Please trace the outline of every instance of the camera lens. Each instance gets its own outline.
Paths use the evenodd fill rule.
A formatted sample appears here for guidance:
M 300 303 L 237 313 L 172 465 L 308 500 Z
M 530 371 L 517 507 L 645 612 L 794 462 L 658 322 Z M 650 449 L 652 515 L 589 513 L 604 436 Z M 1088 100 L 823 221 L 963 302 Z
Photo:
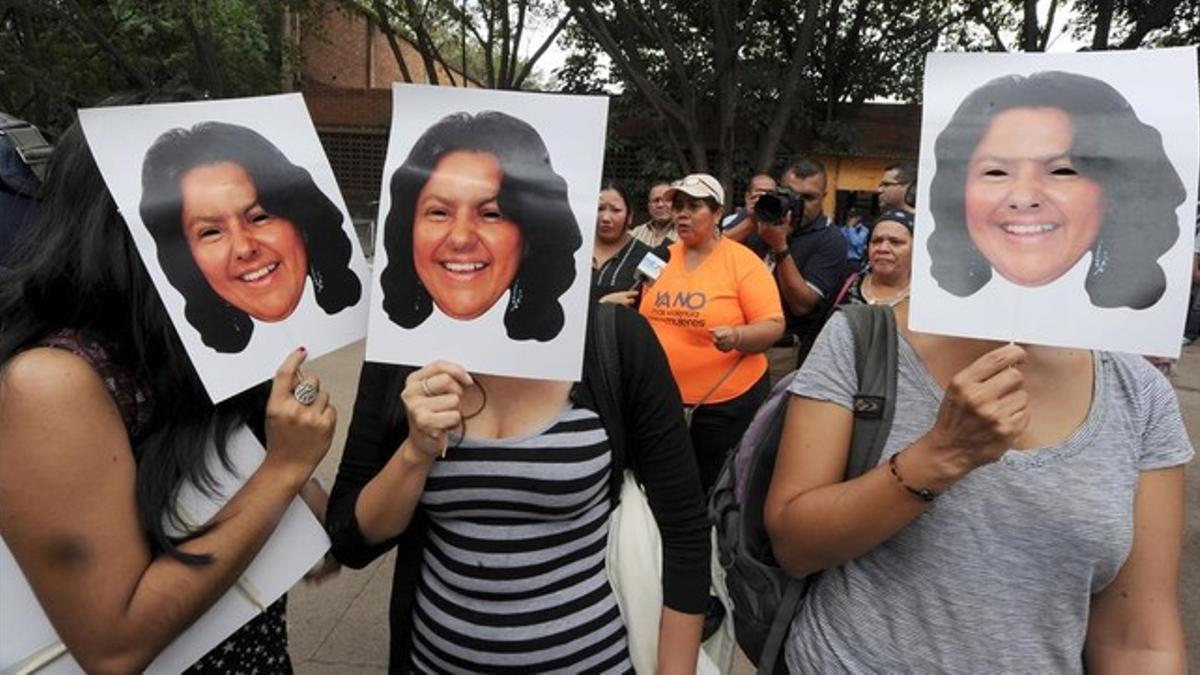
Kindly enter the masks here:
M 778 195 L 771 193 L 761 195 L 755 205 L 755 215 L 758 221 L 765 224 L 775 224 L 781 222 L 786 212 L 786 206 L 781 198 Z

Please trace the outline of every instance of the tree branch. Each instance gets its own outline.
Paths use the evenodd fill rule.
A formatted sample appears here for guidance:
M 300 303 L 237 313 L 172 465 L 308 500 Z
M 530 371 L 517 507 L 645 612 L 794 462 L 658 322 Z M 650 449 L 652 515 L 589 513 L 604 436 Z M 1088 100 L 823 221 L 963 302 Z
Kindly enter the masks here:
M 536 62 L 541 58 L 568 23 L 572 17 L 570 13 L 565 13 L 547 37 L 529 59 L 525 63 L 521 71 L 514 80 L 513 85 L 513 89 L 520 89 L 524 82 L 531 73 Z
M 1118 49 L 1136 49 L 1149 32 L 1166 26 L 1173 17 L 1177 8 L 1182 0 L 1156 0 L 1142 15 L 1129 35 L 1119 44 Z
M 1091 47 L 1093 51 L 1107 50 L 1109 41 L 1114 8 L 1114 0 L 1097 0 L 1097 13 L 1095 21 L 1095 30 L 1093 36 Z
M 499 79 L 498 84 L 502 85 L 508 80 L 510 68 L 511 20 L 509 13 L 508 0 L 501 0 L 500 8 L 503 9 L 500 20 L 501 24 L 500 43 L 500 56 Z
M 781 93 L 766 134 L 757 154 L 756 171 L 768 171 L 774 162 L 774 155 L 796 102 L 802 73 L 809 61 L 809 55 L 815 32 L 820 2 L 816 0 L 806 0 L 805 14 Z
M 988 30 L 993 39 L 993 51 L 1002 52 L 1009 51 L 1003 41 L 996 24 L 986 16 L 982 5 L 977 1 L 973 1 L 970 6 L 969 15 L 974 18 Z
M 110 58 L 114 64 L 141 88 L 150 90 L 154 85 L 153 81 L 130 61 L 120 52 L 100 29 L 91 15 L 80 4 L 77 0 L 65 0 L 72 11 L 76 27 L 89 35 L 96 43 Z
M 426 71 L 427 82 L 434 85 L 440 84 L 433 55 L 432 41 L 424 25 L 422 8 L 418 7 L 415 0 L 405 0 L 405 5 L 409 20 L 409 25 L 413 30 L 417 39 L 419 52 Z
M 519 52 L 525 27 L 527 6 L 529 0 L 517 0 L 518 10 L 517 22 L 512 43 L 512 50 L 507 76 L 504 83 L 506 88 L 513 88 L 512 84 L 515 79 L 517 70 L 519 63 Z
M 1040 36 L 1038 51 L 1045 51 L 1048 45 L 1054 22 L 1056 14 L 1056 10 L 1058 5 L 1058 0 L 1051 0 L 1048 12 L 1047 22 Z
M 590 0 L 565 0 L 573 17 L 602 47 L 617 67 L 625 73 L 656 111 L 684 125 L 688 123 L 683 110 L 677 103 L 667 98 L 658 87 L 649 82 L 646 69 L 641 65 L 636 53 L 627 54 L 621 47 L 608 29 L 604 19 L 597 12 Z
M 376 17 L 376 24 L 384 35 L 400 71 L 404 82 L 412 83 L 413 79 L 404 58 L 403 53 L 387 15 L 387 8 L 383 0 L 373 0 L 373 6 Z

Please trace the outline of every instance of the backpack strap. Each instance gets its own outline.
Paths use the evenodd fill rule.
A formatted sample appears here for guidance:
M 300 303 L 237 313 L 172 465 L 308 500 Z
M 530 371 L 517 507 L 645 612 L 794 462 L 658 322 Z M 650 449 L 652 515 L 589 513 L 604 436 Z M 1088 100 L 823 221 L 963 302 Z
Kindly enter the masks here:
M 898 338 L 893 309 L 886 305 L 856 305 L 843 308 L 855 342 L 855 359 L 859 390 L 854 399 L 854 427 L 846 474 L 847 478 L 857 477 L 877 465 L 890 430 L 894 415 L 898 364 Z
M 842 306 L 852 287 L 861 278 L 861 272 L 855 271 L 847 276 L 843 284 L 831 303 L 828 314 L 830 316 Z
M 54 147 L 48 142 L 37 127 L 25 121 L 0 112 L 0 135 L 8 139 L 17 155 L 24 164 L 33 174 L 39 182 L 45 179 L 46 168 Z M 24 192 L 34 186 L 25 186 Z M 34 194 L 31 190 L 28 194 Z
M 859 390 L 854 399 L 854 426 L 846 473 L 847 479 L 859 476 L 877 465 L 889 433 L 894 414 L 898 363 L 898 336 L 892 307 L 885 305 L 849 305 L 841 309 L 848 321 L 855 343 L 855 359 Z M 793 579 L 788 583 L 763 648 L 757 671 L 759 675 L 772 675 L 786 670 L 778 660 L 782 653 L 782 646 L 799 603 L 814 575 L 801 579 Z
M 783 653 L 783 644 L 788 634 L 790 626 L 800 602 L 808 588 L 812 575 L 803 579 L 793 579 L 787 584 L 777 612 L 764 643 L 757 669 L 757 675 L 774 675 L 778 673 L 787 674 L 787 668 L 779 658 Z

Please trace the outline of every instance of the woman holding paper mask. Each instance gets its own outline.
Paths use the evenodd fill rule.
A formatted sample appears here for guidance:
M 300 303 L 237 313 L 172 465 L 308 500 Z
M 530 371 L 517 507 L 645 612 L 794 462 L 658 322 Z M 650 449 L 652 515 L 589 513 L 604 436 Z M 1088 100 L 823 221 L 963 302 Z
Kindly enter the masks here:
M 912 333 L 906 330 L 908 302 L 895 309 L 900 337 L 894 419 L 878 465 L 853 481 L 844 479 L 853 428 L 857 386 L 854 339 L 844 316 L 837 312 L 823 330 L 794 384 L 763 518 L 780 565 L 798 577 L 820 571 L 792 621 L 785 657 L 791 672 L 924 672 L 1182 673 L 1187 668 L 1177 589 L 1183 528 L 1184 466 L 1194 455 L 1170 384 L 1141 357 Z
M 328 450 L 337 415 L 314 377 L 300 378 L 303 347 L 287 356 L 274 379 L 265 411 L 266 459 L 208 526 L 182 541 L 169 535 L 188 519 L 175 511 L 174 495 L 184 481 L 204 483 L 207 445 L 214 439 L 222 446 L 235 426 L 265 415 L 252 392 L 213 407 L 198 380 L 76 123 L 62 137 L 49 165 L 42 214 L 21 245 L 21 266 L 0 273 L 0 533 L 70 655 L 88 672 L 139 672 L 237 582 Z M 194 666 L 199 671 L 289 671 L 282 598 Z
M 633 218 L 626 192 L 619 184 L 612 181 L 604 181 L 600 192 L 596 223 L 595 242 L 593 257 L 592 294 L 598 301 L 633 307 L 641 294 L 641 279 L 637 274 L 638 266 L 648 253 L 653 253 L 664 259 L 669 258 L 664 249 L 653 249 L 631 236 L 628 230 Z
M 694 174 L 674 183 L 668 193 L 680 240 L 669 247 L 672 258 L 650 292 L 644 294 L 639 310 L 648 318 L 666 352 L 684 403 L 692 409 L 690 429 L 705 492 L 711 488 L 724 464 L 727 453 L 735 445 L 769 391 L 766 351 L 782 336 L 785 327 L 778 288 L 762 261 L 743 245 L 720 236 L 718 225 L 722 219 L 724 192 L 719 182 L 709 174 Z
M 937 168 L 930 187 L 930 205 L 935 227 L 928 240 L 933 276 L 941 288 L 960 298 L 974 294 L 991 280 L 993 270 L 1018 286 L 1037 287 L 1057 281 L 1090 253 L 1085 288 L 1095 307 L 1144 309 L 1155 304 L 1165 292 L 1166 278 L 1158 260 L 1175 242 L 1181 233 L 1175 210 L 1186 199 L 1185 187 L 1166 155 L 1159 131 L 1141 121 L 1120 92 L 1101 80 L 1072 73 L 1049 71 L 996 78 L 975 90 L 962 102 L 935 143 Z
M 646 322 L 634 312 L 596 304 L 593 313 L 613 311 L 620 391 L 605 395 L 611 365 L 598 343 L 597 317 L 591 318 L 581 383 L 521 379 L 468 373 L 457 365 L 438 361 L 417 370 L 370 362 L 364 366 L 347 443 L 331 495 L 328 525 L 336 557 L 350 567 L 359 568 L 395 548 L 397 556 L 392 584 L 390 669 L 394 672 L 496 672 L 628 672 L 630 665 L 625 627 L 604 568 L 609 520 L 622 461 L 642 481 L 662 539 L 662 608 L 657 654 L 660 673 L 695 673 L 708 588 L 709 534 L 697 472 L 666 361 Z M 623 437 L 624 457 L 619 457 L 609 439 Z M 656 577 L 635 583 L 659 585 Z

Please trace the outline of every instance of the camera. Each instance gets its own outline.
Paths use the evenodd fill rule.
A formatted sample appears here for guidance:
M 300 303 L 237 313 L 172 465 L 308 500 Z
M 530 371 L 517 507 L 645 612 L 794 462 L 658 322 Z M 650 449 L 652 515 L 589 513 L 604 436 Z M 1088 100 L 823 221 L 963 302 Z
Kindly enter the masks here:
M 755 204 L 754 211 L 757 221 L 764 224 L 771 225 L 785 224 L 784 219 L 788 213 L 799 214 L 803 212 L 804 203 L 796 193 L 786 187 L 779 187 L 773 191 L 761 195 Z

